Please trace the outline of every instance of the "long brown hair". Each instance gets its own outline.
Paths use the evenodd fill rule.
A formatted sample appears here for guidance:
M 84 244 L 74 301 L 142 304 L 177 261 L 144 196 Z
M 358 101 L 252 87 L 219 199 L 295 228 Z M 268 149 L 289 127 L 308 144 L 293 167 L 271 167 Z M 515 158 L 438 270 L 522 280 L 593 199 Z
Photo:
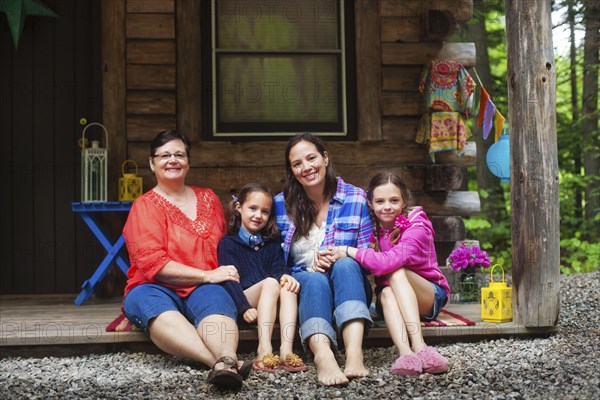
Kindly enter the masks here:
M 326 150 L 322 142 L 319 138 L 308 132 L 304 132 L 295 136 L 289 140 L 285 152 L 286 174 L 286 181 L 284 189 L 285 207 L 288 215 L 294 224 L 296 228 L 294 235 L 294 239 L 308 235 L 310 229 L 315 222 L 318 211 L 317 206 L 309 198 L 301 184 L 299 183 L 294 175 L 289 156 L 292 148 L 300 142 L 305 141 L 313 144 L 322 157 L 325 157 Z M 337 178 L 333 166 L 331 157 L 328 152 L 329 161 L 326 167 L 324 194 L 326 198 L 331 198 L 335 193 L 337 189 Z
M 254 192 L 261 192 L 267 195 L 271 198 L 272 202 L 271 212 L 268 219 L 267 223 L 261 232 L 262 236 L 264 240 L 276 241 L 279 240 L 279 232 L 277 228 L 275 213 L 273 207 L 273 194 L 266 186 L 260 183 L 248 183 L 241 189 L 237 197 L 234 197 L 230 202 L 228 208 L 228 222 L 227 229 L 228 233 L 233 235 L 237 234 L 242 223 L 240 214 L 236 208 L 237 204 L 243 205 L 250 194 Z
M 404 206 L 402 210 L 402 215 L 407 215 L 409 206 L 412 201 L 412 196 L 410 191 L 400 176 L 390 171 L 383 171 L 374 175 L 369 182 L 366 195 L 370 205 L 372 204 L 374 190 L 378 187 L 390 183 L 396 186 L 400 191 Z M 381 224 L 374 212 L 371 206 L 369 208 L 369 214 L 373 223 L 373 230 L 374 240 L 369 246 L 377 251 L 380 251 L 379 241 L 379 237 L 381 230 Z M 398 242 L 401 232 L 400 227 L 394 227 L 390 234 L 390 241 L 393 246 Z

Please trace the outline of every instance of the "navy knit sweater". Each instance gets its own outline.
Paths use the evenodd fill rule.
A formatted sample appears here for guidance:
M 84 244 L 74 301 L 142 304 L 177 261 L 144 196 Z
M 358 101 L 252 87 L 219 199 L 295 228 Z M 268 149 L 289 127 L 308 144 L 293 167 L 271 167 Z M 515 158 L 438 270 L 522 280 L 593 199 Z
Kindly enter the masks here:
M 238 312 L 238 316 L 242 316 L 245 311 L 251 308 L 243 291 L 266 278 L 271 277 L 279 281 L 282 275 L 289 273 L 283 255 L 283 251 L 279 242 L 263 242 L 257 246 L 251 247 L 243 242 L 239 235 L 226 234 L 220 241 L 218 247 L 218 259 L 219 265 L 234 265 L 237 269 L 240 276 L 240 283 L 229 281 L 222 284 L 235 302 Z

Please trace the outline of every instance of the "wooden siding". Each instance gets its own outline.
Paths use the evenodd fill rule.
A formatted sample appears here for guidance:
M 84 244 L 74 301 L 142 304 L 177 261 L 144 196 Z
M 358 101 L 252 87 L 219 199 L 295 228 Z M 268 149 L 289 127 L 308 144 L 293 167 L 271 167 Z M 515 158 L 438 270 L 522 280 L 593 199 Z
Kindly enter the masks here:
M 82 221 L 71 210 L 71 202 L 80 199 L 80 153 L 77 143 L 82 131 L 79 119 L 85 117 L 92 121 L 101 121 L 100 29 L 99 2 L 93 0 L 83 1 L 70 1 L 47 0 L 43 1 L 61 17 L 51 18 L 27 16 L 18 49 L 14 48 L 4 15 L 0 19 L 0 51 L 2 58 L 0 65 L 0 130 L 4 138 L 5 150 L 1 163 L 3 192 L 0 198 L 0 212 L 3 261 L 0 265 L 0 293 L 49 293 L 76 292 L 103 256 L 101 248 Z
M 447 221 L 443 218 L 473 215 L 479 213 L 479 199 L 476 193 L 463 192 L 463 166 L 475 164 L 475 144 L 468 145 L 465 157 L 450 153 L 438 156 L 438 165 L 432 166 L 424 148 L 414 142 L 419 118 L 423 112 L 422 97 L 417 89 L 423 65 L 433 58 L 449 58 L 458 60 L 468 67 L 475 64 L 475 49 L 472 43 L 444 43 L 441 37 L 428 32 L 433 17 L 441 15 L 453 24 L 469 20 L 472 12 L 472 1 L 355 0 L 355 43 L 356 47 L 358 140 L 354 142 L 328 141 L 327 145 L 339 174 L 348 182 L 364 187 L 370 175 L 378 170 L 391 169 L 398 172 L 406 179 L 416 198 L 436 221 Z M 283 189 L 285 141 L 228 142 L 203 140 L 203 93 L 212 86 L 203 80 L 201 15 L 209 9 L 198 2 L 186 0 L 157 0 L 150 3 L 128 0 L 123 12 L 124 28 L 112 30 L 127 44 L 123 54 L 113 53 L 108 63 L 125 62 L 126 107 L 120 111 L 126 119 L 127 157 L 138 162 L 146 191 L 155 183 L 147 162 L 149 143 L 158 131 L 176 128 L 189 135 L 193 142 L 189 183 L 213 188 L 224 202 L 246 182 L 256 180 L 268 184 L 275 192 Z M 456 222 L 450 225 L 438 224 L 440 242 L 445 241 L 444 252 L 451 247 L 451 241 L 464 238 L 464 224 Z
M 202 96 L 210 89 L 210 82 L 203 82 L 201 20 L 204 2 L 189 0 L 88 0 L 73 2 L 46 0 L 46 4 L 61 16 L 57 19 L 28 16 L 18 51 L 13 49 L 9 34 L 0 36 L 0 50 L 5 57 L 0 65 L 0 130 L 10 133 L 8 159 L 4 159 L 2 181 L 9 194 L 1 198 L 2 237 L 11 239 L 1 244 L 8 261 L 1 264 L 0 293 L 48 293 L 77 292 L 104 254 L 87 228 L 70 209 L 70 202 L 79 199 L 80 161 L 76 143 L 81 134 L 80 117 L 103 122 L 110 133 L 109 182 L 117 182 L 122 162 L 130 157 L 139 164 L 146 190 L 155 182 L 147 166 L 148 143 L 160 129 L 179 129 L 191 137 L 193 169 L 188 183 L 212 187 L 226 202 L 228 195 L 250 180 L 261 180 L 276 190 L 283 188 L 283 141 L 255 142 L 218 142 L 202 140 L 203 112 Z M 422 65 L 433 57 L 455 58 L 470 66 L 475 55 L 471 44 L 449 44 L 427 32 L 434 10 L 460 23 L 471 18 L 472 1 L 355 0 L 355 32 L 358 108 L 358 141 L 328 141 L 338 173 L 350 182 L 363 187 L 371 173 L 381 169 L 391 169 L 401 174 L 430 214 L 438 231 L 437 238 L 448 245 L 465 234 L 460 216 L 478 212 L 478 199 L 473 193 L 463 192 L 461 167 L 475 163 L 475 147 L 468 146 L 465 158 L 451 153 L 439 154 L 437 165 L 432 166 L 423 147 L 413 142 L 421 110 L 421 99 L 416 89 Z M 123 220 L 105 215 L 105 223 L 114 234 L 119 232 Z M 116 199 L 116 184 L 109 185 L 109 199 Z M 7 32 L 7 22 L 0 17 L 0 30 Z

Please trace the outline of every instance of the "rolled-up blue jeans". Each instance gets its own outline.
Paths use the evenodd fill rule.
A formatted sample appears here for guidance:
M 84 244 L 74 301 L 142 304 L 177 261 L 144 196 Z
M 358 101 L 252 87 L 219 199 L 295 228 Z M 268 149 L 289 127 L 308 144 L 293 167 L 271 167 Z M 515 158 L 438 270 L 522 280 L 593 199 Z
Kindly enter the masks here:
M 337 347 L 335 325 L 340 332 L 346 322 L 357 319 L 364 319 L 366 330 L 373 324 L 367 305 L 367 299 L 371 301 L 371 292 L 369 282 L 357 262 L 351 258 L 342 258 L 335 262 L 330 271 L 326 274 L 317 272 L 305 271 L 296 272 L 292 275 L 300 284 L 299 307 L 300 337 L 305 350 L 308 339 L 315 334 L 323 334 L 328 337 L 333 347 Z

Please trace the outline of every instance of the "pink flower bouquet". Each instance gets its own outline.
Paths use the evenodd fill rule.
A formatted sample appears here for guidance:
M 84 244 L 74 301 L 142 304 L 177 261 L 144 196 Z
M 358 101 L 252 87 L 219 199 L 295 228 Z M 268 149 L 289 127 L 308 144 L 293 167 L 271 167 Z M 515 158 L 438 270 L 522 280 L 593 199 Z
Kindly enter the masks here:
M 487 252 L 481 250 L 479 246 L 475 245 L 470 247 L 463 243 L 460 247 L 454 249 L 448 258 L 451 268 L 457 271 L 462 269 L 479 267 L 486 268 L 490 268 L 490 261 Z

